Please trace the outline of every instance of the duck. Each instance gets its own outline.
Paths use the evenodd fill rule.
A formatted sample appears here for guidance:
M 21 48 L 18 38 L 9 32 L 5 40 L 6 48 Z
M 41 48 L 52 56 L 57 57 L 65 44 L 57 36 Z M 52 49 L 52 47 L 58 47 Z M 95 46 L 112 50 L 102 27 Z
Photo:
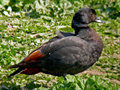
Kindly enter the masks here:
M 10 77 L 20 73 L 20 74 L 33 75 L 42 72 L 46 74 L 50 74 L 56 76 L 62 76 L 66 81 L 66 75 L 68 74 L 73 75 L 84 71 L 91 67 L 98 60 L 101 55 L 103 47 L 102 40 L 100 36 L 91 28 L 87 25 L 93 22 L 105 23 L 103 21 L 98 18 L 94 9 L 90 8 L 81 8 L 83 9 L 79 9 L 73 16 L 71 27 L 74 29 L 75 33 L 65 32 L 57 31 L 57 36 L 54 37 L 44 44 L 38 48 L 34 50 L 19 63 L 8 67 L 9 69 L 14 68 L 19 68 L 7 77 Z

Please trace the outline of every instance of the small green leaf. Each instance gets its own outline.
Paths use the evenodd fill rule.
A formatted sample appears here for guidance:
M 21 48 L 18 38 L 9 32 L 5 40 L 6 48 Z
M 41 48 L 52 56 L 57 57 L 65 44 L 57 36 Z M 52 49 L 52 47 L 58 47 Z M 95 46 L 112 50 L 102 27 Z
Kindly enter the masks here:
M 4 6 L 9 4 L 10 0 L 1 0 L 0 3 L 1 4 Z

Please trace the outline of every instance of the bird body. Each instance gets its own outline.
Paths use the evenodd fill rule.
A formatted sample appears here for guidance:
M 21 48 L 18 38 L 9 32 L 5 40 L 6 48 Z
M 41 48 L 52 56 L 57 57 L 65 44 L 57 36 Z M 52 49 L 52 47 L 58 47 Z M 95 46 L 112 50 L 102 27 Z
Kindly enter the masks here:
M 102 41 L 99 35 L 91 28 L 87 25 L 91 22 L 94 22 L 97 18 L 96 14 L 94 10 L 89 8 L 85 8 L 78 10 L 73 17 L 72 23 L 72 27 L 75 31 L 75 34 L 70 33 L 66 33 L 58 31 L 57 34 L 57 36 L 53 38 L 32 52 L 21 62 L 8 68 L 18 68 L 18 70 L 13 73 L 8 77 L 13 76 L 18 73 L 32 75 L 41 72 L 43 72 L 47 74 L 50 74 L 58 76 L 63 76 L 63 78 L 65 74 L 69 74 L 73 75 L 83 71 L 89 68 L 90 67 L 97 61 L 101 54 L 102 50 Z

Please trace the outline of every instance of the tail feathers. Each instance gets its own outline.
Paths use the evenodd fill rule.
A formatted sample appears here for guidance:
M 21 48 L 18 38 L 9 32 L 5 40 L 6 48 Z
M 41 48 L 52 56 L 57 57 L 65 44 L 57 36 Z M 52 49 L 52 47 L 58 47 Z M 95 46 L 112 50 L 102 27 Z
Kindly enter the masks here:
M 15 68 L 36 68 L 41 66 L 40 63 L 41 65 L 40 61 L 31 61 L 33 62 L 28 62 L 16 64 L 8 67 L 8 69 Z
M 22 68 L 20 68 L 8 76 L 9 77 L 13 76 L 19 73 L 23 70 L 25 69 Z
M 8 69 L 14 68 L 18 68 L 18 64 L 14 64 L 16 65 L 9 66 Z

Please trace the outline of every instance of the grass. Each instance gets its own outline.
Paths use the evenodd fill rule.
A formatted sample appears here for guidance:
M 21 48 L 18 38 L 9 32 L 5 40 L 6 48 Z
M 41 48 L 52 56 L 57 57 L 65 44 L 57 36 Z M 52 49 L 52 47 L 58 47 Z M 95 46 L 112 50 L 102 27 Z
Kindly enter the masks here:
M 36 0 L 34 3 L 30 3 L 24 2 L 25 4 L 21 3 L 21 7 L 20 4 L 21 0 L 19 0 L 19 4 L 18 2 L 13 2 L 13 4 L 7 3 L 5 4 L 1 3 L 2 8 L 0 8 L 1 12 L 0 13 L 0 71 L 0 89 L 33 89 L 37 90 L 41 89 L 46 90 L 52 89 L 53 90 L 69 90 L 67 89 L 74 90 L 72 89 L 79 90 L 116 90 L 120 89 L 120 23 L 119 25 L 120 20 L 119 13 L 120 15 L 119 8 L 120 8 L 118 0 L 110 1 L 108 4 L 108 1 L 104 0 L 99 1 L 97 0 L 87 0 L 82 1 L 76 0 L 63 0 L 59 1 L 53 0 L 50 3 L 49 0 L 48 0 L 44 3 L 40 0 L 40 3 Z M 30 76 L 19 74 L 17 75 L 13 78 L 8 78 L 6 77 L 16 69 L 8 70 L 7 67 L 9 66 L 18 63 L 33 50 L 41 45 L 56 35 L 56 31 L 59 30 L 66 32 L 74 32 L 74 31 L 71 27 L 71 23 L 73 14 L 80 8 L 84 7 L 90 7 L 96 10 L 97 14 L 102 20 L 106 22 L 105 24 L 93 23 L 92 22 L 89 26 L 91 27 L 101 36 L 103 43 L 104 48 L 102 54 L 100 58 L 95 65 L 90 68 L 89 70 L 93 71 L 95 70 L 99 72 L 97 73 L 104 73 L 102 74 L 94 74 L 92 75 L 88 73 L 83 73 L 80 75 L 78 74 L 73 76 L 71 75 L 67 75 L 67 81 L 63 80 L 63 78 L 61 77 L 57 77 L 50 75 L 38 73 L 40 74 Z M 14 14 L 14 8 L 15 8 L 14 4 L 16 4 L 18 9 L 16 11 L 17 15 Z M 12 11 L 6 9 L 9 5 L 12 9 Z M 10 16 L 4 13 L 5 10 Z M 9 0 L 7 1 L 11 1 L 13 0 Z

